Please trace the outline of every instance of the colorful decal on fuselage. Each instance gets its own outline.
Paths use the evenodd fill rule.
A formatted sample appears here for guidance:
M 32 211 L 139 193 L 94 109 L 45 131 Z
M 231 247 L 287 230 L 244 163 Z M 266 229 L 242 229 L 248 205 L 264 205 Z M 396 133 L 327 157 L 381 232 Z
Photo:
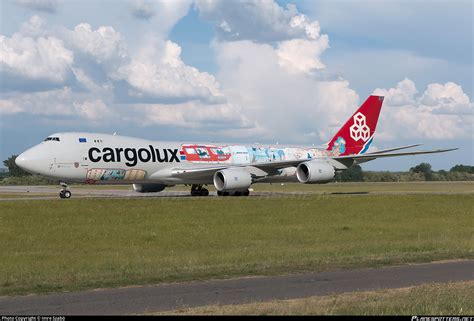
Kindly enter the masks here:
M 306 159 L 328 156 L 335 154 L 339 155 L 344 148 L 345 141 L 341 138 L 338 151 L 333 153 L 325 150 L 313 148 L 282 148 L 270 146 L 266 147 L 260 146 L 234 145 L 226 145 L 222 146 L 212 145 L 183 144 L 180 152 L 182 160 L 194 163 L 218 163 L 241 164 L 246 164 L 272 162 L 291 160 Z
M 230 151 L 226 148 L 216 146 L 212 145 L 203 145 L 187 144 L 182 146 L 183 150 L 179 154 L 186 156 L 184 157 L 187 161 L 196 162 L 224 162 L 230 159 L 231 155 Z
M 142 180 L 145 178 L 146 172 L 140 169 L 132 169 L 128 170 L 120 169 L 108 169 L 94 168 L 88 170 L 86 177 L 86 183 L 94 183 L 100 181 L 111 181 L 118 180 L 116 181 L 125 180 Z
M 343 154 L 345 154 L 344 153 L 346 149 L 345 147 L 346 143 L 343 137 L 338 137 L 334 143 L 334 144 L 331 150 L 331 155 L 333 156 L 337 156 Z
M 360 154 L 364 154 L 369 148 L 373 140 L 373 137 L 371 138 L 365 143 L 363 148 L 360 152 Z

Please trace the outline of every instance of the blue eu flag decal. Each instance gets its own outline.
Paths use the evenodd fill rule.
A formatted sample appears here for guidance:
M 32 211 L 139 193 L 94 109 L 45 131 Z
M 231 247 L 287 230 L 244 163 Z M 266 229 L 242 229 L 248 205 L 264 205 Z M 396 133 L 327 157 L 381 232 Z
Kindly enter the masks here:
M 79 142 L 82 143 L 86 143 L 87 142 L 86 138 L 79 138 Z

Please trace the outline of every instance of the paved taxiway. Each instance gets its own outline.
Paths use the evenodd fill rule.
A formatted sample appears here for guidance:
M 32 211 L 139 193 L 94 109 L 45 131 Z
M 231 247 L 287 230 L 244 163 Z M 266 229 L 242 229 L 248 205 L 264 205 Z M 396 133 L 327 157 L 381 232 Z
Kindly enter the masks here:
M 191 198 L 190 191 L 185 190 L 181 191 L 173 191 L 167 190 L 157 193 L 137 193 L 130 188 L 126 189 L 114 187 L 113 184 L 99 189 L 93 187 L 83 186 L 76 188 L 73 186 L 69 187 L 73 194 L 72 198 L 146 198 L 187 197 Z M 309 192 L 297 191 L 293 192 L 283 191 L 259 191 L 252 191 L 250 196 L 257 197 L 280 197 L 284 196 L 299 197 L 303 197 L 314 195 L 348 195 L 359 196 L 382 195 L 397 195 L 420 194 L 436 194 L 440 195 L 451 194 L 473 194 L 474 190 L 467 190 L 462 192 L 438 191 L 374 191 L 351 192 L 317 192 L 313 191 Z M 59 200 L 59 186 L 50 185 L 48 186 L 0 186 L 0 201 L 4 201 L 39 200 Z M 216 196 L 216 192 L 211 192 L 209 196 Z M 198 199 L 206 199 L 206 197 L 198 197 Z
M 146 286 L 137 286 L 114 289 L 101 289 L 81 292 L 46 295 L 33 295 L 17 297 L 0 297 L 0 315 L 10 315 L 14 314 L 29 315 L 45 314 L 52 315 L 87 314 L 138 314 L 172 310 L 177 308 L 219 304 L 235 304 L 282 299 L 288 299 L 347 292 L 406 287 L 432 282 L 468 281 L 474 279 L 474 260 L 464 260 L 399 266 L 371 269 L 346 270 L 327 272 L 299 274 L 281 276 L 240 278 L 236 279 L 178 283 Z

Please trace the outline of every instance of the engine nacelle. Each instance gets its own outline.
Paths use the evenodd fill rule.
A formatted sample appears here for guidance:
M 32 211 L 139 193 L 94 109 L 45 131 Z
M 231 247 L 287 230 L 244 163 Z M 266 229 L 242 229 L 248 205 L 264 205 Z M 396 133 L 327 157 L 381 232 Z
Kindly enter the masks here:
M 335 175 L 335 171 L 333 167 L 328 163 L 324 161 L 313 160 L 301 163 L 297 166 L 296 175 L 300 183 L 320 183 L 318 184 L 326 183 L 332 180 Z
M 133 189 L 137 192 L 142 193 L 159 192 L 164 190 L 166 186 L 167 185 L 161 184 L 133 184 Z
M 252 182 L 251 174 L 242 169 L 238 168 L 229 168 L 218 171 L 214 174 L 213 181 L 215 186 L 218 191 L 237 191 L 244 190 L 248 189 Z

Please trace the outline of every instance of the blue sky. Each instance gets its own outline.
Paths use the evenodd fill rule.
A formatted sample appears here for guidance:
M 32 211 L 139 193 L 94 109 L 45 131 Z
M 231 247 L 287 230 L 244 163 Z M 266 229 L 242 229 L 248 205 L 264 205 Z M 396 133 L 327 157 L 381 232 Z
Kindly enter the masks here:
M 98 1 L 11 0 L 1 2 L 0 51 L 0 158 L 5 159 L 35 144 L 51 133 L 63 131 L 90 131 L 122 134 L 160 140 L 279 143 L 318 145 L 326 142 L 367 96 L 375 92 L 386 96 L 374 143 L 376 149 L 413 143 L 424 143 L 426 148 L 461 147 L 459 151 L 448 154 L 412 157 L 394 160 L 378 160 L 364 165 L 364 169 L 389 170 L 405 170 L 423 161 L 429 161 L 435 169 L 448 169 L 458 163 L 473 164 L 473 5 L 471 1 L 296 1 L 149 1 Z

